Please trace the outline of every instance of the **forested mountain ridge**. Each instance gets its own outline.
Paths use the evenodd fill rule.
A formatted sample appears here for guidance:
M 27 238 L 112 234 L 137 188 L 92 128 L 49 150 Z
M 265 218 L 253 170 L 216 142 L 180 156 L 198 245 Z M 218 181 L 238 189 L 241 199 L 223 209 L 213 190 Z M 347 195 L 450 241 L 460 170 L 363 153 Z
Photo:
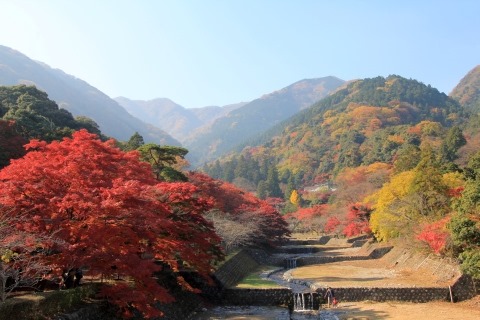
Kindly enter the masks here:
M 464 107 L 476 112 L 480 112 L 480 65 L 477 66 L 468 73 L 451 92 L 450 96 L 458 101 Z
M 74 118 L 70 112 L 64 109 L 60 109 L 56 103 L 48 98 L 47 94 L 32 86 L 19 85 L 17 86 L 0 86 L 0 169 L 7 165 L 11 159 L 15 159 L 23 156 L 26 152 L 23 146 L 31 139 L 37 139 L 47 141 L 60 140 L 65 137 L 70 136 L 75 130 L 85 129 L 103 138 L 105 138 L 94 121 L 85 117 L 78 117 Z
M 301 110 L 309 106 L 323 98 L 343 84 L 344 81 L 332 76 L 323 78 L 302 80 L 275 92 L 266 95 L 230 112 L 225 116 L 218 119 L 209 127 L 195 134 L 192 138 L 185 141 L 185 145 L 197 159 L 196 163 L 200 163 L 213 159 L 234 149 L 235 146 L 279 123 Z
M 407 150 L 412 146 L 416 148 L 423 143 L 431 143 L 438 148 L 448 128 L 462 122 L 467 112 L 453 99 L 435 89 L 420 82 L 393 75 L 386 78 L 379 77 L 354 81 L 310 107 L 300 112 L 271 130 L 272 134 L 265 144 L 255 147 L 246 147 L 241 154 L 206 166 L 206 172 L 213 176 L 231 181 L 242 176 L 254 186 L 266 178 L 266 171 L 255 177 L 234 175 L 243 171 L 237 168 L 239 163 L 246 161 L 260 169 L 265 162 L 276 167 L 285 186 L 293 175 L 296 188 L 312 185 L 326 176 L 333 177 L 345 168 L 372 164 L 377 162 L 392 163 L 394 157 Z M 263 137 L 269 137 L 268 131 Z
M 186 108 L 177 104 L 171 100 L 166 98 L 159 98 L 151 100 L 133 100 L 123 97 L 118 97 L 114 99 L 131 114 L 140 120 L 158 127 L 167 132 L 180 142 L 184 141 L 200 128 L 210 124 L 218 118 L 224 116 L 229 112 L 246 104 L 242 103 L 234 104 L 221 107 L 217 106 L 210 106 L 199 108 Z
M 311 107 L 294 116 L 264 135 L 264 139 L 271 135 L 267 142 L 258 146 L 245 147 L 242 151 L 206 165 L 204 169 L 208 174 L 256 191 L 258 196 L 279 205 L 292 230 L 321 234 L 328 233 L 342 234 L 348 237 L 363 234 L 373 235 L 377 241 L 397 242 L 444 256 L 458 259 L 464 272 L 480 279 L 480 201 L 478 195 L 480 191 L 480 124 L 478 112 L 431 87 L 417 81 L 393 75 L 386 78 L 380 77 L 353 81 Z M 477 84 L 471 91 L 479 89 Z
M 21 84 L 34 85 L 41 90 L 47 92 L 50 98 L 58 104 L 60 108 L 66 109 L 75 116 L 85 116 L 94 120 L 99 126 L 103 133 L 122 141 L 128 140 L 135 132 L 139 132 L 146 141 L 160 144 L 179 145 L 181 144 L 159 128 L 147 124 L 132 116 L 115 101 L 86 82 L 67 74 L 60 70 L 51 68 L 45 64 L 33 60 L 19 52 L 4 46 L 0 46 L 0 85 L 16 85 Z

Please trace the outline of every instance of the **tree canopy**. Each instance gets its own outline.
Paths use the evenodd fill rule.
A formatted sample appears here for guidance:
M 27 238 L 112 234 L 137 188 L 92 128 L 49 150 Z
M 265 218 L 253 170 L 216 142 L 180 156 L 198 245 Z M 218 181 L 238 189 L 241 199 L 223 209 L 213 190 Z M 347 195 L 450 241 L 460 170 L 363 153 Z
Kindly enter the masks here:
M 189 183 L 160 183 L 152 173 L 150 165 L 139 160 L 139 153 L 135 151 L 126 153 L 115 147 L 113 141 L 102 142 L 97 136 L 82 130 L 74 133 L 72 137 L 50 143 L 33 139 L 26 147 L 29 151 L 23 158 L 15 160 L 0 172 L 0 205 L 12 215 L 29 217 L 26 221 L 17 225 L 19 230 L 33 233 L 52 232 L 67 245 L 63 248 L 53 247 L 48 259 L 60 270 L 66 267 L 87 266 L 92 275 L 111 276 L 114 272 L 121 274 L 132 281 L 116 282 L 102 289 L 102 294 L 123 308 L 127 315 L 132 306 L 147 316 L 159 315 L 159 311 L 154 306 L 156 301 L 167 302 L 172 300 L 167 288 L 158 283 L 151 275 L 162 270 L 160 262 L 175 272 L 185 265 L 207 277 L 212 269 L 212 263 L 221 258 L 220 240 L 215 233 L 212 225 L 201 215 L 212 207 L 211 199 L 200 196 L 198 188 Z M 188 287 L 180 276 L 178 282 Z

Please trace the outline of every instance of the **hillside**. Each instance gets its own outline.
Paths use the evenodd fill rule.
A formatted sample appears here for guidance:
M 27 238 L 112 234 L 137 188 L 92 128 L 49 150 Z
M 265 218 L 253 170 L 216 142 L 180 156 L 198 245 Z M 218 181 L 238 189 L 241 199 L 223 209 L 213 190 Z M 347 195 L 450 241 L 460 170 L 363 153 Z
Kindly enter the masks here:
M 60 107 L 69 111 L 75 116 L 85 116 L 94 120 L 99 126 L 103 133 L 122 141 L 128 140 L 135 132 L 139 132 L 146 141 L 162 144 L 179 145 L 179 142 L 160 129 L 147 124 L 132 116 L 115 101 L 100 91 L 84 81 L 67 74 L 60 70 L 51 68 L 44 64 L 31 59 L 17 51 L 4 46 L 0 46 L 0 85 L 15 85 L 19 84 L 34 85 L 41 90 L 47 92 L 50 98 L 56 102 Z
M 133 116 L 145 122 L 160 128 L 168 133 L 181 142 L 185 141 L 195 130 L 210 124 L 218 118 L 226 115 L 228 112 L 244 105 L 246 103 L 241 103 L 229 105 L 223 107 L 211 106 L 200 108 L 186 108 L 177 104 L 169 99 L 165 98 L 159 98 L 147 101 L 141 100 L 133 100 L 123 97 L 118 97 L 114 99 Z
M 293 177 L 293 183 L 298 187 L 313 185 L 323 177 L 333 177 L 345 168 L 382 162 L 391 164 L 395 156 L 399 156 L 402 152 L 407 153 L 410 147 L 417 149 L 422 143 L 428 143 L 438 148 L 449 127 L 459 123 L 464 119 L 464 111 L 457 102 L 436 89 L 414 80 L 409 80 L 396 75 L 385 78 L 381 77 L 353 81 L 333 94 L 278 125 L 262 136 L 265 142 L 262 146 L 244 148 L 243 153 L 226 158 L 219 162 L 206 166 L 206 171 L 215 177 L 227 179 L 244 178 L 254 185 L 267 178 L 265 170 L 255 177 L 251 175 L 242 177 L 239 165 L 261 168 L 267 163 L 276 165 L 281 181 L 286 184 Z
M 197 158 L 197 164 L 214 159 L 230 151 L 237 145 L 261 132 L 265 131 L 303 109 L 304 109 L 323 98 L 343 84 L 344 81 L 334 77 L 325 77 L 323 78 L 302 80 L 275 92 L 266 95 L 230 112 L 224 117 L 219 118 L 209 127 L 204 129 L 193 136 L 192 138 L 185 141 L 185 145 Z
M 466 108 L 476 112 L 480 112 L 480 64 L 470 71 L 459 83 L 452 91 L 450 94 L 451 97 L 457 100 L 460 104 Z

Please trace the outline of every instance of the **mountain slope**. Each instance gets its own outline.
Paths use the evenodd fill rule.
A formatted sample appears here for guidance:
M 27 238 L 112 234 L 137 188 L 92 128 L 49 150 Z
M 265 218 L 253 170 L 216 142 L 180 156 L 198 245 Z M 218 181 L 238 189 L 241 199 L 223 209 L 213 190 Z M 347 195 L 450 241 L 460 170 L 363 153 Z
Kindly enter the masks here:
M 132 116 L 116 102 L 100 91 L 84 81 L 67 74 L 60 70 L 51 68 L 44 64 L 32 60 L 19 52 L 4 46 L 0 46 L 0 85 L 11 85 L 22 84 L 33 85 L 49 94 L 50 99 L 56 101 L 59 106 L 69 111 L 75 116 L 86 116 L 96 121 L 102 132 L 107 135 L 123 141 L 127 140 L 137 131 L 144 137 L 145 141 L 162 144 L 179 145 L 177 141 L 158 128 L 147 124 Z
M 159 98 L 147 101 L 139 100 L 133 100 L 123 97 L 118 97 L 114 99 L 133 116 L 147 123 L 151 124 L 164 130 L 175 138 L 182 142 L 196 130 L 203 126 L 207 125 L 218 118 L 224 116 L 230 111 L 243 105 L 242 103 L 223 107 L 218 107 L 214 106 L 208 107 L 189 109 L 185 108 L 166 98 Z
M 190 139 L 185 141 L 186 146 L 197 159 L 197 163 L 201 163 L 215 158 L 231 150 L 237 145 L 259 133 L 268 129 L 321 99 L 344 83 L 344 81 L 334 77 L 327 77 L 323 78 L 302 80 L 280 90 L 264 96 L 228 113 L 226 116 L 218 119 L 208 128 L 204 128 Z
M 476 112 L 480 112 L 480 65 L 478 65 L 467 74 L 452 91 L 450 94 L 450 96 L 460 102 L 461 105 L 471 110 Z
M 333 94 L 301 112 L 264 134 L 265 143 L 261 146 L 246 148 L 241 154 L 223 160 L 224 166 L 219 168 L 219 162 L 207 166 L 206 171 L 213 176 L 225 174 L 227 166 L 234 166 L 226 171 L 237 173 L 242 172 L 237 165 L 249 160 L 249 166 L 262 168 L 265 163 L 276 165 L 281 177 L 295 176 L 295 180 L 305 186 L 313 184 L 319 176 L 334 176 L 345 168 L 372 164 L 378 162 L 391 163 L 400 150 L 408 150 L 408 147 L 417 148 L 422 143 L 428 143 L 437 149 L 449 126 L 457 124 L 466 119 L 466 112 L 458 103 L 436 89 L 414 80 L 410 80 L 397 76 L 389 76 L 353 81 Z M 243 176 L 255 186 L 259 182 Z M 260 176 L 255 179 L 266 179 Z M 251 163 L 252 158 L 257 164 Z

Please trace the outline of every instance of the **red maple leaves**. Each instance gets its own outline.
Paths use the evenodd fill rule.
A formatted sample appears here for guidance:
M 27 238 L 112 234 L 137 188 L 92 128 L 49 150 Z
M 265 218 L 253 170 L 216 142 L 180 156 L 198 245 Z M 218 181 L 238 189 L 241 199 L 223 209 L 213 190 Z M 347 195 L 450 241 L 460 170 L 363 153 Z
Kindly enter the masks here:
M 442 219 L 432 223 L 424 225 L 421 231 L 416 238 L 421 241 L 425 243 L 436 253 L 440 253 L 445 247 L 450 237 L 450 234 L 447 229 L 446 226 L 450 220 L 450 215 Z
M 139 161 L 138 152 L 125 153 L 114 147 L 114 141 L 102 142 L 93 135 L 82 129 L 69 138 L 48 144 L 40 141 L 32 141 L 26 146 L 30 151 L 21 159 L 15 160 L 0 172 L 0 204 L 13 215 L 28 216 L 27 220 L 17 226 L 20 230 L 36 233 L 56 231 L 56 236 L 67 242 L 65 248 L 56 248 L 58 253 L 48 257 L 57 268 L 85 266 L 89 268 L 89 275 L 107 277 L 113 274 L 121 274 L 127 281 L 114 283 L 102 292 L 127 312 L 132 305 L 146 316 L 155 316 L 160 314 L 154 306 L 156 301 L 167 302 L 172 300 L 167 288 L 161 286 L 152 275 L 162 268 L 156 261 L 161 261 L 175 271 L 186 265 L 206 276 L 210 273 L 212 262 L 221 257 L 219 239 L 211 226 L 201 215 L 212 206 L 211 200 L 200 196 L 196 187 L 188 183 L 157 183 L 149 165 Z

